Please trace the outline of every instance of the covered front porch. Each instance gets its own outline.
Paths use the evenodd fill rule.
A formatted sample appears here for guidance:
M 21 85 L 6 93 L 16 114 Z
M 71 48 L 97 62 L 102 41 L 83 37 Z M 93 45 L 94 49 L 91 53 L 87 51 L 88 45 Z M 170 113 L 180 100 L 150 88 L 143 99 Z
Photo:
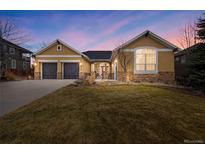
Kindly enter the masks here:
M 112 72 L 112 66 L 110 62 L 93 62 L 91 65 L 91 74 L 95 76 L 95 79 L 100 80 L 110 79 L 114 79 L 114 74 Z

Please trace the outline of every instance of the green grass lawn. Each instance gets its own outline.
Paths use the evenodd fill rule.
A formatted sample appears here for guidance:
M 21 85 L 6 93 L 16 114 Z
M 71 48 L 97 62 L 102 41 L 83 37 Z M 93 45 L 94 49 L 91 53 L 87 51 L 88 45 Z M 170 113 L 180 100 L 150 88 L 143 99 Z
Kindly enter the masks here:
M 176 91 L 158 87 L 138 85 L 113 85 L 111 86 L 94 86 L 90 87 L 78 86 L 80 87 L 68 86 L 63 88 L 13 112 L 6 115 L 0 119 L 0 143 L 184 143 L 184 140 L 205 140 L 205 98 L 194 96 Z

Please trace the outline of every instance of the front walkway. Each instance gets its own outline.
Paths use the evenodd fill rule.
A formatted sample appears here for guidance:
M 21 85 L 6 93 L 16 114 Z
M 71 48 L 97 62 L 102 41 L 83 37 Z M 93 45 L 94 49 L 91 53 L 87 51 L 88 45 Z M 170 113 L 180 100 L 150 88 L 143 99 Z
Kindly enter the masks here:
M 2 116 L 4 114 L 14 110 L 35 100 L 56 90 L 60 88 L 70 84 L 74 82 L 76 80 L 25 80 L 21 81 L 16 81 L 4 82 L 0 82 L 0 116 Z

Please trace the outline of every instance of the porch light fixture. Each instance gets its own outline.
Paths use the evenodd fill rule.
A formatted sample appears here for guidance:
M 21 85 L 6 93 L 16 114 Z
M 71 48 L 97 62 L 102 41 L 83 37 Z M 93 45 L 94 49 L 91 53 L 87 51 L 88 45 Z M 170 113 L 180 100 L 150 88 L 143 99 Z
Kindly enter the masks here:
M 80 63 L 80 66 L 82 66 L 82 63 Z
M 34 66 L 37 66 L 37 63 L 34 63 Z

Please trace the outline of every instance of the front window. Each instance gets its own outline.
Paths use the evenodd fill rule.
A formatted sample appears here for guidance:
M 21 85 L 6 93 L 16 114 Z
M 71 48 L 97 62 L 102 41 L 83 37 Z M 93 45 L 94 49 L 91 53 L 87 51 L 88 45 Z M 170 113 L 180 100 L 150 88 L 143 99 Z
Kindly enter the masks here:
M 157 70 L 157 53 L 155 49 L 149 48 L 145 48 L 141 49 L 138 49 L 136 52 L 136 72 L 139 73 L 155 73 Z

